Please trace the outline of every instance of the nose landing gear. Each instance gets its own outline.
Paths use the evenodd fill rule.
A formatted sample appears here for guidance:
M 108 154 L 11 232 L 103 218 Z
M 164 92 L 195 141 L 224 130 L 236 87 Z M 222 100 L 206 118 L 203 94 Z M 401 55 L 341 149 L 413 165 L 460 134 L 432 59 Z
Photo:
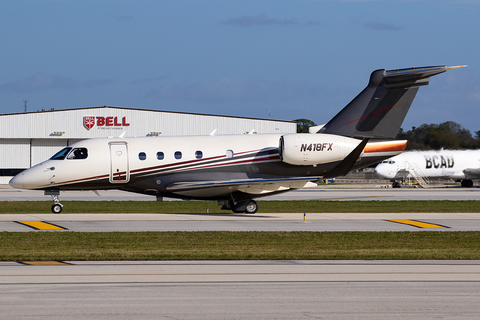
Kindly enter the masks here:
M 62 209 L 63 209 L 63 205 L 59 202 L 58 196 L 56 196 L 52 195 L 52 199 L 54 202 L 54 203 L 51 208 L 51 210 L 54 214 L 58 214 L 61 213 Z
M 60 191 L 58 190 L 45 190 L 44 194 L 47 195 L 51 195 L 53 202 L 53 204 L 51 208 L 52 213 L 57 214 L 61 213 L 63 206 L 60 202 L 59 199 L 59 195 Z

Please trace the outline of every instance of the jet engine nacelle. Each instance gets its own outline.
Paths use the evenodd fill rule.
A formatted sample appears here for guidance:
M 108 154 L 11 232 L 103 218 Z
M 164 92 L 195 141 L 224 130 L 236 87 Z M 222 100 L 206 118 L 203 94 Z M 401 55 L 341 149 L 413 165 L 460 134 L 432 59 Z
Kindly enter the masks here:
M 357 147 L 361 140 L 341 136 L 326 134 L 291 134 L 281 136 L 279 144 L 279 153 L 283 162 L 293 165 L 314 165 L 338 161 L 342 161 L 347 155 Z

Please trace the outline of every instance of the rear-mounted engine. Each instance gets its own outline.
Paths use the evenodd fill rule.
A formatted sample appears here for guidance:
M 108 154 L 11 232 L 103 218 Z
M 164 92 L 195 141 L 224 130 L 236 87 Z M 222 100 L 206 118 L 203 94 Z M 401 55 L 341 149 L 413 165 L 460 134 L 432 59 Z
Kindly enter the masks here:
M 283 162 L 294 165 L 313 165 L 339 161 L 343 160 L 349 153 L 355 149 L 361 141 L 356 139 L 334 135 L 326 134 L 292 134 L 281 136 L 279 143 L 279 153 Z

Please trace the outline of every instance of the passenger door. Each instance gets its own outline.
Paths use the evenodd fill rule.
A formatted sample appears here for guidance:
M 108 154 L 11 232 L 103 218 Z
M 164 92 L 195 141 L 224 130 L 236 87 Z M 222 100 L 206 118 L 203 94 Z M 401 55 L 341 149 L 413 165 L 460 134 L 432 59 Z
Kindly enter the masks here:
M 113 142 L 109 143 L 110 149 L 110 160 L 111 160 L 109 181 L 114 184 L 125 183 L 129 181 L 130 176 L 128 158 L 128 150 L 127 143 L 122 141 L 118 142 Z

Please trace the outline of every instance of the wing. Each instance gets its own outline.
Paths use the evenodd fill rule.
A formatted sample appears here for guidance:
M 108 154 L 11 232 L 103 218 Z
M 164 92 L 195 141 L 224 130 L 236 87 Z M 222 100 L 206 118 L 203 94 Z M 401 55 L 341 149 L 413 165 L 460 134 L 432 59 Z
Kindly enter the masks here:
M 319 180 L 323 177 L 310 177 L 306 178 L 287 178 L 265 179 L 244 179 L 238 180 L 216 181 L 186 182 L 178 182 L 167 186 L 167 190 L 173 193 L 185 196 L 198 197 L 207 197 L 211 198 L 228 195 L 233 192 L 243 192 L 257 197 L 265 195 L 289 190 L 298 189 L 308 186 L 311 181 Z

